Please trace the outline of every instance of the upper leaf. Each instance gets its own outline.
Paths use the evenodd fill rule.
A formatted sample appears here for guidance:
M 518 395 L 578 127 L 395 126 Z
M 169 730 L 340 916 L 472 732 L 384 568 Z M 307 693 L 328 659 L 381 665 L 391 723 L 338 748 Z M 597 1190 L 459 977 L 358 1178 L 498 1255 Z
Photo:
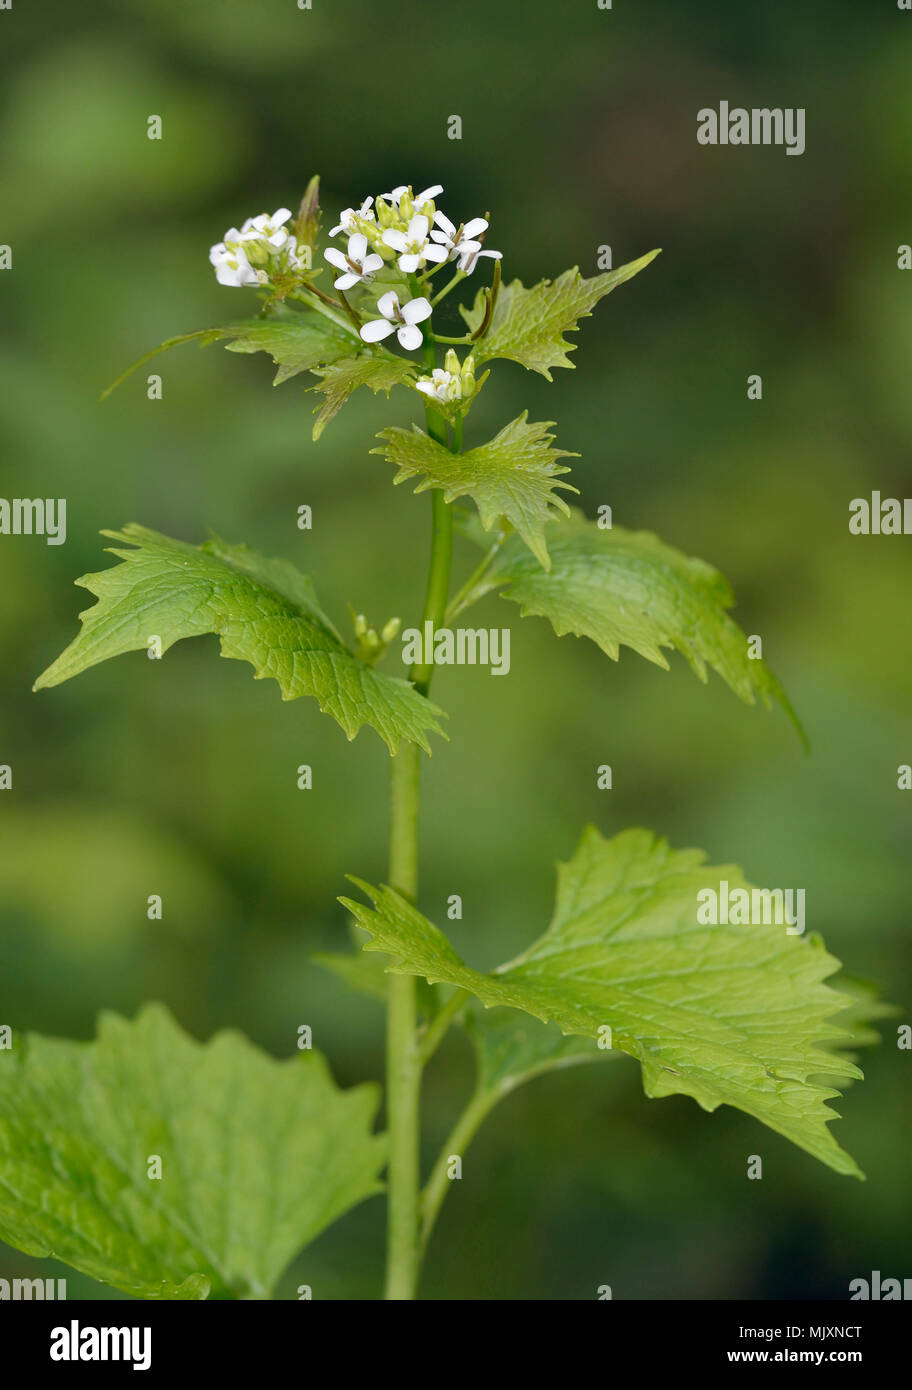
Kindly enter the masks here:
M 274 317 L 226 327 L 219 336 L 233 340 L 226 344 L 229 351 L 241 353 L 267 352 L 278 367 L 274 380 L 277 385 L 304 371 L 335 362 L 350 354 L 359 341 L 351 327 L 346 328 L 317 313 L 309 311 L 296 311 Z
M 394 890 L 360 885 L 375 903 L 373 909 L 346 899 L 346 904 L 373 938 L 364 949 L 382 951 L 393 958 L 389 969 L 472 990 L 486 1005 L 507 1005 L 557 1023 L 564 1033 L 598 1038 L 600 1028 L 611 1027 L 613 1046 L 640 1060 L 647 1096 L 690 1095 L 710 1112 L 724 1102 L 747 1112 L 841 1173 L 861 1176 L 854 1160 L 836 1144 L 827 1126 L 835 1114 L 824 1102 L 838 1092 L 820 1083 L 820 1076 L 858 1077 L 860 1073 L 851 1061 L 827 1048 L 843 1032 L 830 1021 L 846 1006 L 846 998 L 822 982 L 839 967 L 817 938 L 801 939 L 772 924 L 705 926 L 697 922 L 698 894 L 727 880 L 730 890 L 747 886 L 737 867 L 708 868 L 700 851 L 674 851 L 647 831 L 634 829 L 607 841 L 590 827 L 570 862 L 559 867 L 556 909 L 547 932 L 519 958 L 486 976 L 466 966 L 440 931 Z
M 555 479 L 569 470 L 557 461 L 572 454 L 552 447 L 551 422 L 529 423 L 525 412 L 486 444 L 456 455 L 415 426 L 410 431 L 397 427 L 387 428 L 378 435 L 386 443 L 371 452 L 383 455 L 399 469 L 394 484 L 419 476 L 418 493 L 434 486 L 443 490 L 447 503 L 467 494 L 476 502 L 484 529 L 488 530 L 504 516 L 522 538 L 538 562 L 547 569 L 550 564 L 544 532 L 545 524 L 560 512 L 569 515 L 570 509 L 555 489 L 577 490 L 569 484 Z
M 334 362 L 352 353 L 361 344 L 352 326 L 311 309 L 295 310 L 282 308 L 274 311 L 273 316 L 184 334 L 166 340 L 133 363 L 102 393 L 102 401 L 137 369 L 158 355 L 193 340 L 204 346 L 225 339 L 229 351 L 245 353 L 269 352 L 278 368 L 274 381 L 277 385 L 303 371 Z
M 726 611 L 735 602 L 732 590 L 720 573 L 702 560 L 687 556 L 647 532 L 629 532 L 618 526 L 605 531 L 575 511 L 571 520 L 548 534 L 552 566 L 547 574 L 530 561 L 525 549 L 510 538 L 480 583 L 468 597 L 467 604 L 504 585 L 504 596 L 521 605 L 522 614 L 547 617 L 558 636 L 569 633 L 590 638 L 613 660 L 618 660 L 620 646 L 626 645 L 650 661 L 668 670 L 664 648 L 678 649 L 701 680 L 707 681 L 707 667 L 713 667 L 739 697 L 751 704 L 758 693 L 767 707 L 776 699 L 805 737 L 781 684 L 762 660 L 748 656 L 748 639 Z
M 566 355 L 577 347 L 562 336 L 577 328 L 579 320 L 589 315 L 600 299 L 644 269 L 660 252 L 655 250 L 632 262 L 590 278 L 583 278 L 577 268 L 567 270 L 554 281 L 544 280 L 527 289 L 518 279 L 501 287 L 488 329 L 473 350 L 477 364 L 495 358 L 511 359 L 551 380 L 551 368 L 574 366 Z M 485 293 L 482 289 L 470 309 L 459 306 L 471 334 L 482 327 L 486 308 Z
M 127 1293 L 154 1300 L 268 1296 L 288 1262 L 336 1218 L 381 1188 L 376 1178 L 385 1158 L 385 1138 L 370 1133 L 380 1094 L 373 1085 L 340 1092 L 320 1054 L 302 1051 L 283 1063 L 270 1058 L 237 1033 L 223 1032 L 203 1046 L 187 1036 L 161 1006 L 148 1006 L 132 1021 L 103 1014 L 94 1043 L 78 1043 L 30 1035 L 21 1048 L 0 1052 L 0 1238 L 31 1256 L 56 1258 Z M 153 1157 L 160 1158 L 160 1177 L 149 1176 Z
M 310 390 L 322 392 L 326 398 L 313 428 L 313 439 L 318 440 L 327 424 L 332 420 L 354 391 L 363 386 L 369 387 L 375 394 L 385 390 L 387 396 L 396 384 L 409 384 L 418 378 L 415 365 L 407 359 L 383 352 L 372 352 L 353 357 L 347 357 L 326 367 L 312 369 L 322 380 Z
M 312 694 L 352 739 L 364 724 L 374 727 L 394 754 L 402 737 L 414 741 L 428 752 L 427 731 L 443 733 L 436 718 L 443 713 L 403 680 L 386 676 L 365 665 L 345 646 L 317 602 L 311 581 L 286 561 L 268 559 L 245 546 L 233 546 L 216 537 L 197 548 L 134 524 L 121 531 L 103 533 L 136 549 L 109 549 L 125 563 L 75 581 L 98 597 L 99 602 L 81 615 L 82 627 L 77 637 L 35 683 L 35 689 L 57 685 L 103 660 L 130 651 L 147 649 L 151 636 L 159 637 L 163 652 L 180 639 L 214 632 L 220 636 L 222 656 L 251 662 L 258 679 L 275 678 L 285 700 Z

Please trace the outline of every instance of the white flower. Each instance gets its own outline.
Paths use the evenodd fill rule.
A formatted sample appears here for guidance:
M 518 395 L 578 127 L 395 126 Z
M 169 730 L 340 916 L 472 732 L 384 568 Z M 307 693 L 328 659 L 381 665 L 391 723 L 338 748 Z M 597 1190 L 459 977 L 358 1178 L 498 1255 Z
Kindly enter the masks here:
M 483 249 L 481 241 L 475 240 L 461 242 L 456 249 L 459 262 L 459 270 L 467 275 L 472 273 L 480 257 L 486 257 L 498 260 L 502 259 L 502 252 Z
M 308 244 L 299 248 L 296 236 L 290 235 L 281 250 L 289 269 L 295 271 L 304 270 L 309 271 L 311 267 L 311 248 Z
M 241 228 L 241 240 L 265 240 L 272 246 L 277 248 L 283 245 L 289 234 L 283 225 L 293 216 L 290 209 L 282 207 L 270 216 L 264 213 L 246 220 Z
M 343 272 L 334 282 L 335 288 L 344 291 L 359 283 L 368 281 L 374 272 L 384 266 L 383 258 L 378 254 L 367 254 L 368 244 L 366 236 L 360 233 L 356 233 L 349 238 L 347 255 L 335 248 L 328 248 L 324 253 L 326 260 Z
M 426 203 L 437 197 L 443 190 L 443 185 L 433 185 L 424 190 L 412 199 L 415 208 L 419 209 Z M 387 193 L 380 195 L 386 202 L 398 208 L 403 195 L 409 192 L 410 185 L 399 185 Z
M 210 263 L 215 267 L 217 279 L 220 284 L 233 287 L 242 287 L 264 283 L 266 277 L 264 272 L 256 270 L 250 265 L 240 240 L 240 233 L 232 227 L 226 234 L 226 240 L 211 247 L 209 255 Z
M 445 368 L 435 368 L 430 376 L 421 377 L 414 383 L 417 390 L 443 404 L 448 404 L 471 399 L 476 392 L 473 355 L 469 354 L 461 365 L 454 350 L 450 349 L 445 356 Z
M 426 216 L 419 214 L 412 217 L 408 225 L 407 232 L 391 228 L 385 229 L 382 239 L 384 243 L 400 253 L 398 263 L 400 270 L 406 273 L 411 273 L 424 266 L 427 260 L 443 263 L 449 255 L 445 249 L 429 241 L 429 221 Z
M 395 292 L 389 291 L 378 300 L 377 309 L 383 317 L 366 323 L 361 327 L 360 336 L 365 342 L 378 342 L 396 331 L 400 345 L 407 350 L 414 350 L 422 344 L 422 332 L 416 325 L 430 317 L 432 309 L 428 299 L 421 297 L 408 301 L 401 305 Z
M 340 222 L 328 233 L 332 237 L 342 231 L 351 231 L 356 219 L 359 218 L 370 221 L 375 220 L 375 215 L 372 210 L 373 198 L 367 196 L 359 209 L 350 208 L 344 209 L 340 215 Z
M 423 377 L 418 379 L 415 384 L 417 390 L 437 400 L 442 403 L 446 403 L 458 398 L 460 394 L 460 384 L 458 378 L 454 377 L 450 372 L 440 368 L 435 368 L 430 377 Z
M 485 218 L 474 218 L 457 229 L 449 219 L 441 212 L 437 211 L 434 217 L 436 228 L 430 232 L 430 236 L 439 244 L 446 249 L 449 257 L 459 261 L 459 270 L 465 274 L 471 274 L 480 256 L 496 259 L 502 259 L 502 253 L 483 249 L 483 243 L 489 224 Z
M 435 228 L 430 234 L 434 241 L 444 246 L 454 259 L 459 252 L 459 248 L 464 242 L 473 240 L 486 231 L 489 224 L 485 218 L 475 218 L 457 228 L 441 211 L 436 211 L 434 218 Z

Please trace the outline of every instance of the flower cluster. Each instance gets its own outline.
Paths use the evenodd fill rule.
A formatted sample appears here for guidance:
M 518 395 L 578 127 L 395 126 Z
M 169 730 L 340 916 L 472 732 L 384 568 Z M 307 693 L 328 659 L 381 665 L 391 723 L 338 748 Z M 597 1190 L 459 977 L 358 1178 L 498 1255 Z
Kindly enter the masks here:
M 266 285 L 282 277 L 310 269 L 309 248 L 299 248 L 296 237 L 284 226 L 292 216 L 291 210 L 283 207 L 271 215 L 264 213 L 246 220 L 240 229 L 232 228 L 226 232 L 223 241 L 211 246 L 209 258 L 220 284 L 235 287 Z
M 330 318 L 344 312 L 356 327 L 363 342 L 373 345 L 393 336 L 406 352 L 421 348 L 434 305 L 460 280 L 472 274 L 482 256 L 498 262 L 502 253 L 484 248 L 488 219 L 479 216 L 457 225 L 436 205 L 443 188 L 437 184 L 414 193 L 410 185 L 400 185 L 376 197 L 366 197 L 359 207 L 344 208 L 329 237 L 344 237 L 344 246 L 332 245 L 323 252 L 335 275 L 333 285 L 339 296 L 338 304 L 313 289 L 305 274 L 311 272 L 311 233 L 303 232 L 308 244 L 301 247 L 289 225 L 293 213 L 286 207 L 248 219 L 240 229 L 230 228 L 223 240 L 209 250 L 219 283 L 231 286 L 270 286 L 282 295 L 299 291 L 302 298 L 311 292 L 330 307 Z M 465 412 L 485 377 L 476 382 L 471 353 L 462 364 L 450 349 L 444 366 L 417 380 L 414 387 L 451 419 Z M 433 301 L 429 296 L 431 278 L 449 262 L 456 273 Z M 371 299 L 347 302 L 346 291 L 372 289 Z M 296 227 L 302 229 L 303 207 Z M 317 205 L 314 191 L 312 214 Z
M 479 217 L 457 226 L 436 206 L 435 199 L 443 190 L 441 185 L 433 185 L 414 195 L 410 186 L 400 185 L 375 199 L 367 197 L 358 209 L 347 208 L 341 214 L 339 223 L 329 233 L 333 237 L 342 232 L 363 235 L 383 260 L 395 259 L 400 270 L 407 275 L 424 270 L 429 262 L 438 265 L 454 260 L 463 274 L 471 274 L 480 257 L 501 258 L 501 252 L 484 249 L 483 244 L 489 225 L 487 219 Z
M 358 208 L 346 207 L 329 236 L 345 233 L 349 239 L 346 253 L 331 247 L 324 254 L 329 263 L 343 273 L 334 283 L 340 291 L 369 283 L 375 274 L 394 261 L 402 276 L 428 278 L 447 262 L 455 262 L 460 276 L 470 275 L 482 256 L 500 260 L 501 252 L 485 249 L 483 244 L 488 228 L 487 219 L 479 217 L 457 226 L 436 206 L 435 199 L 444 189 L 436 184 L 414 194 L 410 186 L 400 185 L 376 198 L 367 197 Z M 378 342 L 396 332 L 400 345 L 408 351 L 421 346 L 422 334 L 417 326 L 431 315 L 432 305 L 424 295 L 402 300 L 397 290 L 388 290 L 377 299 L 378 317 L 361 324 L 360 335 L 365 342 Z M 451 373 L 447 373 L 447 389 L 451 389 Z
M 473 356 L 469 354 L 461 365 L 454 350 L 450 348 L 446 355 L 444 368 L 435 368 L 431 375 L 419 378 L 415 384 L 417 390 L 441 405 L 455 405 L 470 401 L 476 391 Z

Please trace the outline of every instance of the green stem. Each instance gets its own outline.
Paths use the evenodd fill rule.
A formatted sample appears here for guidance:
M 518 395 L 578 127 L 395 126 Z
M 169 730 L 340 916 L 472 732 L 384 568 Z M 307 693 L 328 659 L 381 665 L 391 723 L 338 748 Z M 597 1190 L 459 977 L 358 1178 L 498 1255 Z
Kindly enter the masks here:
M 414 1297 L 418 1266 L 419 1101 L 420 1069 L 416 1052 L 416 982 L 413 976 L 390 975 L 387 1023 L 387 1120 L 390 1139 L 386 1299 L 408 1300 Z M 404 741 L 392 762 L 391 785 L 391 822 L 389 872 L 390 884 L 412 901 L 417 895 L 417 841 L 419 793 L 419 746 Z
M 410 975 L 390 975 L 387 1023 L 387 1114 L 390 1142 L 386 1299 L 407 1301 L 415 1297 L 419 1264 L 419 1163 L 421 1062 L 417 1034 L 416 980 Z M 390 858 L 389 884 L 413 902 L 418 895 L 419 748 L 406 740 L 392 761 Z M 452 511 L 437 488 L 433 493 L 431 557 L 423 619 L 441 626 L 448 599 L 453 540 Z M 439 442 L 447 445 L 447 422 L 428 405 L 426 412 L 428 433 Z M 417 690 L 426 695 L 433 675 L 433 665 L 415 665 L 410 674 Z M 436 364 L 436 352 L 426 335 L 423 357 L 430 372 Z
M 353 336 L 361 341 L 357 326 L 350 317 L 337 311 L 340 306 L 314 286 L 309 284 L 303 284 L 300 290 L 308 292 L 314 298 L 306 297 L 300 292 L 291 293 L 288 297 L 306 305 L 322 315 Z M 352 335 L 353 325 L 356 331 Z
M 432 1232 L 440 1209 L 451 1183 L 449 1175 L 450 1160 L 454 1156 L 462 1157 L 480 1126 L 500 1097 L 500 1093 L 496 1089 L 484 1090 L 479 1088 L 475 1092 L 444 1143 L 420 1200 L 421 1219 L 420 1252 L 423 1256 Z
M 466 277 L 464 271 L 459 271 L 454 276 L 446 285 L 431 301 L 432 307 L 436 307 L 451 291 L 458 284 Z
M 484 577 L 507 539 L 507 535 L 503 532 L 491 546 L 479 564 L 451 600 L 445 613 L 445 623 L 449 624 L 456 616 L 475 601 L 474 590 Z
M 434 1053 L 454 1020 L 462 1010 L 470 996 L 468 991 L 458 987 L 454 993 L 441 1008 L 428 1026 L 421 1038 L 418 1053 L 420 1065 L 423 1069 Z
M 474 339 L 469 335 L 465 335 L 458 337 L 446 336 L 435 334 L 432 335 L 433 342 L 442 344 L 463 345 L 470 343 Z

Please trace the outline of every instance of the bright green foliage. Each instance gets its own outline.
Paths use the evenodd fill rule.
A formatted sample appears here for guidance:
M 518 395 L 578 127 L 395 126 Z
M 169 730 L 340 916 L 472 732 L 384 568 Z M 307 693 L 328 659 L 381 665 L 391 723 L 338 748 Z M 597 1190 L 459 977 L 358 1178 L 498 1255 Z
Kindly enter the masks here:
M 276 1062 L 233 1031 L 221 1033 L 204 1046 L 187 1036 L 162 1007 L 152 1005 L 131 1021 L 103 1014 L 95 1042 L 79 1043 L 30 1035 L 19 1049 L 0 1052 L 0 1238 L 31 1256 L 53 1256 L 130 1294 L 152 1299 L 267 1298 L 290 1260 L 336 1218 L 381 1188 L 376 1178 L 385 1158 L 385 1138 L 370 1133 L 380 1096 L 373 1085 L 339 1091 L 321 1055 L 303 1050 L 287 1061 Z M 153 1155 L 161 1159 L 161 1178 L 148 1176 Z
M 439 930 L 392 889 L 359 884 L 375 903 L 373 909 L 345 899 L 361 927 L 373 934 L 366 948 L 392 956 L 390 969 L 471 990 L 487 1005 L 507 1005 L 557 1023 L 563 1032 L 597 1039 L 606 1025 L 612 1029 L 612 1045 L 640 1060 L 647 1096 L 690 1095 L 710 1112 L 723 1102 L 747 1112 L 839 1172 L 861 1176 L 853 1160 L 836 1143 L 826 1125 L 835 1115 L 824 1102 L 837 1093 L 814 1079 L 820 1076 L 859 1077 L 855 1065 L 826 1046 L 841 1033 L 830 1020 L 846 1006 L 846 998 L 822 982 L 839 967 L 817 938 L 800 939 L 774 924 L 699 926 L 697 893 L 727 880 L 731 889 L 746 886 L 737 867 L 709 868 L 699 850 L 674 851 L 645 830 L 626 831 L 609 841 L 589 828 L 570 862 L 559 867 L 556 909 L 547 932 L 518 959 L 486 976 L 465 965 Z
M 521 605 L 522 614 L 547 617 L 558 635 L 573 634 L 590 638 L 613 660 L 618 660 L 620 647 L 626 645 L 656 665 L 669 668 L 663 649 L 674 648 L 681 652 L 700 680 L 707 681 L 707 667 L 713 667 L 739 697 L 751 704 L 758 693 L 767 707 L 776 699 L 802 731 L 779 682 L 762 660 L 749 658 L 747 637 L 727 613 L 735 598 L 724 576 L 706 563 L 674 549 L 649 532 L 629 532 L 617 526 L 605 531 L 576 511 L 570 521 L 548 531 L 551 568 L 546 574 L 511 537 L 466 602 L 503 586 L 504 596 Z
M 589 315 L 600 299 L 644 269 L 660 252 L 655 250 L 628 264 L 590 278 L 583 278 L 577 268 L 567 270 L 554 281 L 544 280 L 527 289 L 517 280 L 503 286 L 499 293 L 489 328 L 473 351 L 478 365 L 493 358 L 511 359 L 551 380 L 551 370 L 556 367 L 570 367 L 574 365 L 566 355 L 577 347 L 562 335 L 577 328 L 579 320 Z M 471 333 L 482 327 L 485 311 L 485 293 L 481 290 L 471 309 L 459 308 Z
M 313 963 L 328 971 L 341 981 L 353 992 L 385 1004 L 388 997 L 388 980 L 384 971 L 377 968 L 377 963 L 362 953 L 338 952 L 317 952 L 311 958 Z
M 353 926 L 352 935 L 358 938 L 356 951 L 350 952 L 317 952 L 310 957 L 313 963 L 326 970 L 344 983 L 352 992 L 384 1004 L 388 1002 L 389 988 L 389 977 L 381 961 L 363 951 L 363 934 Z M 439 1007 L 438 990 L 422 979 L 418 979 L 416 993 L 417 1003 L 420 1015 L 426 1020 L 434 1017 Z
M 278 368 L 273 384 L 278 385 L 303 371 L 334 362 L 351 354 L 361 344 L 352 326 L 309 310 L 284 309 L 275 309 L 272 316 L 220 327 L 200 330 L 168 339 L 132 363 L 102 394 L 103 401 L 127 378 L 142 365 L 172 348 L 195 341 L 204 346 L 224 340 L 229 351 L 244 353 L 268 352 Z
M 833 1020 L 846 1034 L 833 1045 L 846 1056 L 855 1061 L 855 1049 L 881 1044 L 881 1035 L 871 1026 L 875 1021 L 894 1016 L 899 1012 L 897 1007 L 883 1001 L 876 987 L 869 982 L 842 975 L 839 982 L 840 993 L 847 997 L 843 1000 L 846 1005 Z
M 478 1064 L 478 1084 L 482 1090 L 502 1097 L 526 1082 L 549 1071 L 591 1062 L 610 1060 L 620 1056 L 616 1051 L 600 1048 L 592 1038 L 563 1035 L 556 1024 L 545 1024 L 529 1016 L 522 1017 L 512 1010 L 470 1011 L 465 1020 L 465 1027 L 475 1046 Z
M 484 529 L 488 530 L 503 516 L 522 538 L 541 567 L 550 567 L 544 529 L 548 521 L 561 512 L 569 515 L 569 508 L 555 489 L 577 490 L 567 483 L 556 481 L 559 475 L 570 471 L 557 461 L 572 454 L 552 447 L 551 422 L 529 423 L 525 411 L 492 440 L 465 453 L 455 455 L 415 426 L 410 431 L 392 426 L 378 435 L 386 443 L 372 452 L 383 455 L 399 469 L 393 481 L 399 483 L 417 477 L 421 479 L 416 493 L 434 487 L 442 489 L 447 503 L 467 494 L 475 500 Z
M 340 325 L 321 315 L 310 311 L 288 311 L 272 317 L 227 327 L 222 331 L 221 337 L 232 340 L 226 344 L 229 351 L 240 353 L 267 352 L 278 367 L 273 384 L 278 385 L 300 373 L 341 359 L 349 355 L 359 342 L 352 328 Z
M 309 389 L 324 393 L 325 399 L 313 428 L 313 439 L 318 440 L 328 423 L 332 420 L 354 391 L 363 386 L 369 387 L 375 394 L 385 390 L 387 396 L 395 385 L 408 384 L 417 379 L 417 369 L 408 359 L 383 352 L 374 352 L 345 358 L 329 366 L 313 369 L 314 375 L 320 377 L 320 384 Z
M 247 547 L 231 545 L 215 537 L 198 548 L 132 524 L 120 532 L 103 533 L 135 549 L 110 548 L 124 563 L 102 572 L 84 576 L 76 582 L 97 596 L 100 602 L 82 614 L 82 631 L 36 682 L 35 689 L 57 685 L 105 659 L 130 651 L 147 649 L 151 634 L 160 637 L 163 652 L 178 640 L 211 632 L 220 635 L 222 656 L 251 662 L 258 679 L 274 678 L 285 700 L 312 694 L 351 739 L 364 724 L 374 728 L 394 754 L 402 738 L 414 741 L 428 752 L 427 731 L 442 732 L 436 717 L 443 713 L 401 679 L 387 677 L 361 662 L 343 643 L 317 602 L 311 581 L 286 561 L 266 559 Z

